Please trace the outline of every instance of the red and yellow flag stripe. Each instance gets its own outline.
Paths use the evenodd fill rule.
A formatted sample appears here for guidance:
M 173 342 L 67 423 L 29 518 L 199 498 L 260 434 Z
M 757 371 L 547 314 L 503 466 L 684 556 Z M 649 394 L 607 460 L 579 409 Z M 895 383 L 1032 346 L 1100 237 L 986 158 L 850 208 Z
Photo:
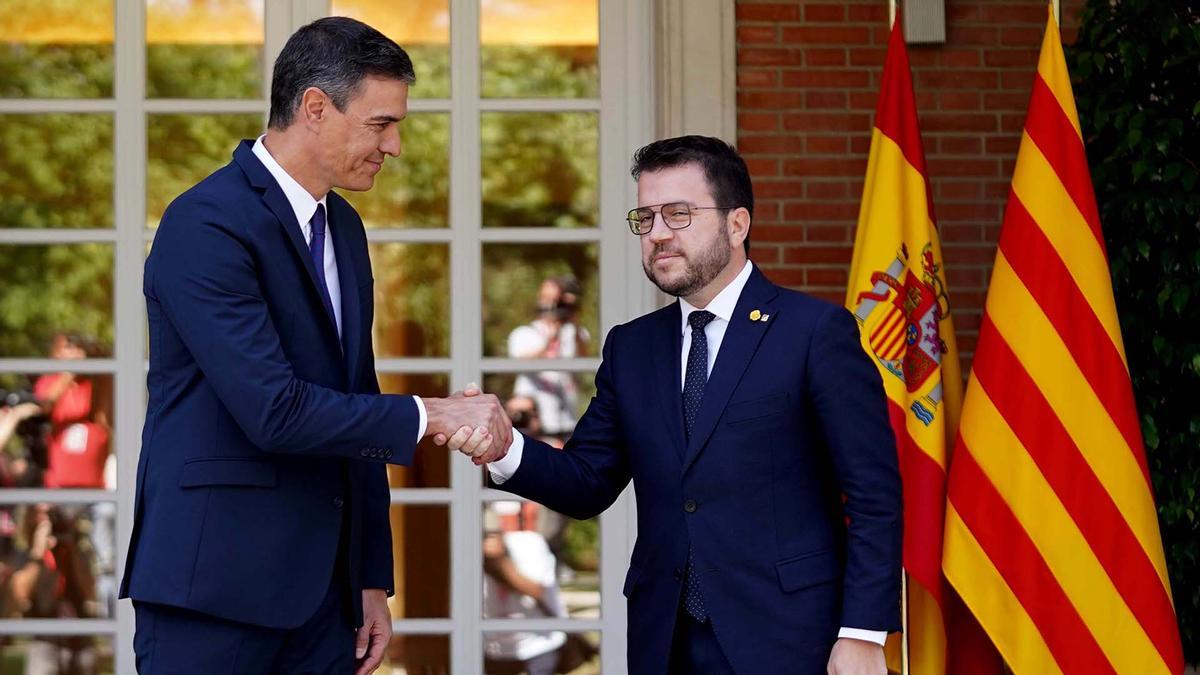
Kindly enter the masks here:
M 948 642 L 947 622 L 954 598 L 947 598 L 941 566 L 946 487 L 947 452 L 957 427 L 962 385 L 943 262 L 923 152 L 906 48 L 898 22 L 890 39 L 872 141 L 845 304 L 860 321 L 863 346 L 879 367 L 888 399 L 904 488 L 904 567 L 908 576 L 906 636 L 911 673 L 935 675 L 947 672 Z
M 1183 659 L 1145 457 L 1112 290 L 1103 238 L 1058 28 L 1050 15 L 1013 180 L 949 478 L 943 570 L 1015 673 L 1182 673 Z

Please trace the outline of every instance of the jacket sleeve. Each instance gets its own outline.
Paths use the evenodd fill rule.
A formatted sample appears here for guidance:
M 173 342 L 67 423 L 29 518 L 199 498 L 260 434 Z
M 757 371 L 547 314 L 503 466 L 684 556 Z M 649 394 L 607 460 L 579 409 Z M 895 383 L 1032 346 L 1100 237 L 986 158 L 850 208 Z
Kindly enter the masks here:
M 384 589 L 389 597 L 395 594 L 392 532 L 390 525 L 390 512 L 391 508 L 390 487 L 386 467 L 380 463 L 364 466 L 365 485 L 363 485 L 362 564 L 361 580 L 364 589 Z M 380 390 L 374 367 L 374 357 L 372 353 L 362 379 L 368 392 L 378 394 Z
M 861 347 L 858 325 L 850 313 L 839 307 L 833 307 L 818 321 L 808 359 L 809 388 L 821 434 L 829 450 L 840 489 L 844 495 L 848 529 L 841 625 L 867 630 L 894 631 L 900 629 L 900 587 L 902 536 L 902 511 L 901 484 L 895 440 L 889 421 L 887 402 L 879 372 Z
M 605 344 L 602 362 L 596 376 L 596 393 L 563 449 L 559 450 L 526 436 L 520 465 L 511 477 L 497 487 L 533 500 L 570 517 L 583 520 L 597 516 L 614 503 L 632 478 L 616 400 L 616 390 L 613 380 L 612 355 L 619 327 L 611 331 Z
M 415 449 L 419 415 L 412 397 L 344 393 L 297 379 L 284 353 L 258 281 L 257 266 L 261 263 L 229 224 L 228 208 L 205 196 L 186 195 L 175 202 L 163 217 L 146 268 L 146 292 L 157 300 L 206 379 L 247 437 L 264 452 L 336 456 L 402 464 L 410 463 Z

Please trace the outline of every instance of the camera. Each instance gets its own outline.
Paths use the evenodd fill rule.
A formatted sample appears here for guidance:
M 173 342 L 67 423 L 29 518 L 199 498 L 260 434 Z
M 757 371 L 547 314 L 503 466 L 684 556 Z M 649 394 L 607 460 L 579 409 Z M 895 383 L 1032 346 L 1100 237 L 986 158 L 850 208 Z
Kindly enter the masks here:
M 9 390 L 0 388 L 0 406 L 5 407 L 13 407 L 25 403 L 38 403 L 32 391 L 19 389 L 17 390 Z

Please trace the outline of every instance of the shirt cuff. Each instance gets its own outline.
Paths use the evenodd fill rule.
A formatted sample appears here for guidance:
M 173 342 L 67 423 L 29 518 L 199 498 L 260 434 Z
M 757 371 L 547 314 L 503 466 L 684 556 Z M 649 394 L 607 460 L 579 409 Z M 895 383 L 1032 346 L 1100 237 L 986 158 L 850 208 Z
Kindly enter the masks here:
M 416 442 L 418 443 L 424 438 L 427 427 L 427 415 L 425 406 L 420 396 L 415 395 L 411 396 L 418 410 L 419 422 Z
M 887 631 L 877 631 L 843 627 L 839 631 L 838 637 L 854 639 L 871 642 L 882 646 L 886 643 Z
M 494 483 L 498 485 L 507 481 L 518 469 L 522 458 L 524 443 L 523 434 L 514 430 L 512 442 L 507 453 L 504 458 L 488 464 L 488 470 Z

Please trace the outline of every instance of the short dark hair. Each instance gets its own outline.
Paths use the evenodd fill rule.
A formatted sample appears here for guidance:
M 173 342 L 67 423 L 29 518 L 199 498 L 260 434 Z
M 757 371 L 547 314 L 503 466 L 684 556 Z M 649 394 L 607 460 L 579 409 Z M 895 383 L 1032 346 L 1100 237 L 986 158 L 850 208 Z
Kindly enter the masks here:
M 271 105 L 268 125 L 272 128 L 283 129 L 291 126 L 305 90 L 313 86 L 326 93 L 339 111 L 343 111 L 365 77 L 380 76 L 411 84 L 415 82 L 415 74 L 410 57 L 400 46 L 377 30 L 359 21 L 345 17 L 327 17 L 312 22 L 296 31 L 288 40 L 275 62 L 271 88 Z
M 753 218 L 754 200 L 751 179 L 745 162 L 733 146 L 719 138 L 695 135 L 689 135 L 655 141 L 639 149 L 634 155 L 631 175 L 637 181 L 643 173 L 692 164 L 700 165 L 717 206 L 734 208 L 744 207 Z M 743 245 L 748 256 L 750 248 L 750 238 L 749 231 Z

